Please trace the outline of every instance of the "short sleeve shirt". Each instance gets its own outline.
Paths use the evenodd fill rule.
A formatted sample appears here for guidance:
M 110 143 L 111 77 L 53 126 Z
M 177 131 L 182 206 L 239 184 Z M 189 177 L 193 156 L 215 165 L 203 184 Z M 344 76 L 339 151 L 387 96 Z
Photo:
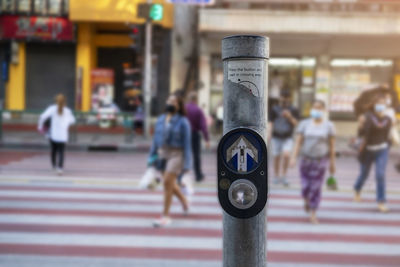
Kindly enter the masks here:
M 313 119 L 307 119 L 302 121 L 301 121 L 296 131 L 296 132 L 304 137 L 303 143 L 301 148 L 301 152 L 302 156 L 313 158 L 322 158 L 328 156 L 329 152 L 329 141 L 330 137 L 335 136 L 336 132 L 334 124 L 330 121 L 324 121 L 320 123 L 315 123 Z
M 292 136 L 294 131 L 294 127 L 290 122 L 288 119 L 284 118 L 282 114 L 286 110 L 288 110 L 292 115 L 295 119 L 299 119 L 299 114 L 297 109 L 291 106 L 287 107 L 282 107 L 279 105 L 277 105 L 273 107 L 269 113 L 269 121 L 273 123 L 272 136 L 278 138 L 288 138 Z

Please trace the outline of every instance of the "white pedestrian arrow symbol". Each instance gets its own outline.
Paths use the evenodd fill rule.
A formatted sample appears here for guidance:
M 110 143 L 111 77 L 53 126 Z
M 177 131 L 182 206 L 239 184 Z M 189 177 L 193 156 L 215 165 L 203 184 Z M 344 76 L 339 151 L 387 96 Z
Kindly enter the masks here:
M 244 136 L 240 136 L 227 150 L 227 162 L 234 160 L 233 164 L 236 168 L 238 172 L 248 172 L 250 167 L 254 165 L 252 161 L 258 162 L 258 151 Z M 250 157 L 250 162 L 249 160 Z

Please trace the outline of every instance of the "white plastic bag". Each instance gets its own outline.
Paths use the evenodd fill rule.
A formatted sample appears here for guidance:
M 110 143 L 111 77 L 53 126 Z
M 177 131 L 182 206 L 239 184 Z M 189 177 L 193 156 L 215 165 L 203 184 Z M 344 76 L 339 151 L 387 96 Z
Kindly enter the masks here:
M 139 183 L 139 188 L 142 189 L 155 189 L 159 182 L 159 174 L 155 167 L 151 166 L 152 167 L 148 167 L 142 177 Z
M 182 177 L 181 180 L 181 187 L 182 193 L 188 198 L 189 202 L 191 197 L 194 193 L 193 180 L 193 175 L 190 173 L 192 172 L 185 172 Z

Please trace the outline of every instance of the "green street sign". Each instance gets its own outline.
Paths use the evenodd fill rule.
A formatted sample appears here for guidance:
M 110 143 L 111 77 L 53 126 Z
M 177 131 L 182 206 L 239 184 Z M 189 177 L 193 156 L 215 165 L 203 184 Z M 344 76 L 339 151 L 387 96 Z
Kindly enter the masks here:
M 150 8 L 149 15 L 150 19 L 154 21 L 158 21 L 162 20 L 163 16 L 163 5 L 161 4 L 152 4 Z

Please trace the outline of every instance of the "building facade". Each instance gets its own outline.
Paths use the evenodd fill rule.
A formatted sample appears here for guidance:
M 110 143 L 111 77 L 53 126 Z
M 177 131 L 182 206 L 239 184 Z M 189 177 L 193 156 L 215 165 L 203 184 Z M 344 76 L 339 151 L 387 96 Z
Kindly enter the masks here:
M 52 102 L 56 93 L 64 93 L 67 97 L 69 106 L 82 111 L 91 111 L 93 96 L 92 75 L 94 70 L 103 69 L 112 70 L 114 79 L 112 101 L 124 110 L 126 90 L 141 90 L 141 76 L 143 61 L 143 25 L 146 20 L 138 17 L 138 5 L 146 0 L 103 0 L 91 1 L 69 0 L 1 0 L 0 26 L 1 27 L 0 58 L 2 65 L 2 80 L 0 84 L 0 98 L 4 99 L 6 109 L 15 110 L 37 110 L 42 109 Z M 173 6 L 162 0 L 152 2 L 162 4 L 164 12 L 161 20 L 153 24 L 154 41 L 153 50 L 153 72 L 157 74 L 154 80 L 153 91 L 154 97 L 158 92 L 169 92 L 169 82 L 163 82 L 169 79 L 169 72 L 162 71 L 170 67 L 170 39 L 173 22 Z M 132 73 L 139 73 L 135 77 Z
M 249 0 L 220 0 L 215 6 L 201 9 L 199 17 L 200 51 L 199 78 L 204 87 L 200 92 L 202 104 L 211 115 L 215 115 L 217 108 L 222 102 L 222 85 L 223 77 L 220 47 L 222 37 L 237 34 L 256 34 L 269 36 L 271 58 L 269 64 L 269 95 L 273 98 L 279 97 L 279 91 L 284 89 L 292 91 L 294 104 L 299 107 L 302 115 L 307 116 L 312 102 L 316 97 L 325 100 L 329 105 L 331 117 L 338 120 L 353 119 L 353 101 L 363 90 L 377 84 L 387 84 L 400 93 L 397 62 L 400 48 L 397 44 L 400 40 L 400 21 L 397 16 L 400 9 L 400 1 L 368 1 L 358 0 L 349 2 L 339 1 L 313 1 L 309 0 L 285 1 L 267 0 L 263 1 Z

